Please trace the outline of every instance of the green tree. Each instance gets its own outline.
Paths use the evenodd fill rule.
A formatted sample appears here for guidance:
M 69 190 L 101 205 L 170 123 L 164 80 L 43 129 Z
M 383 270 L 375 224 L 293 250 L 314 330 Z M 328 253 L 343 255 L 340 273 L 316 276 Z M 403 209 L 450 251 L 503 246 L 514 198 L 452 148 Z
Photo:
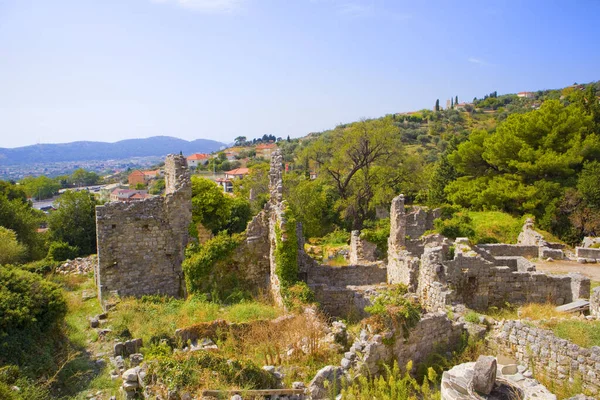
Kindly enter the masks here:
M 215 234 L 225 229 L 231 214 L 231 200 L 216 183 L 208 179 L 196 176 L 192 176 L 192 207 L 193 223 L 200 223 Z
M 455 167 L 450 163 L 446 154 L 440 156 L 440 160 L 436 163 L 430 179 L 428 194 L 428 203 L 432 205 L 439 205 L 447 203 L 447 195 L 444 190 L 448 184 L 457 178 L 457 173 Z
M 440 111 L 439 99 L 436 99 L 435 106 L 435 111 L 438 112 Z
M 592 207 L 594 207 L 600 210 L 600 163 L 596 161 L 585 163 L 582 171 L 579 176 L 577 184 L 577 188 L 584 200 Z
M 245 144 L 247 140 L 248 139 L 244 136 L 239 136 L 234 139 L 234 141 L 236 146 L 241 146 Z
M 26 247 L 18 242 L 16 233 L 9 229 L 0 226 L 0 265 L 13 264 L 21 260 L 26 253 Z
M 267 201 L 269 196 L 269 173 L 270 165 L 265 162 L 260 162 L 249 167 L 249 174 L 242 179 L 237 179 L 233 180 L 234 192 L 235 196 L 249 200 L 250 202 L 252 213 L 255 214 L 259 212 Z
M 458 96 L 456 96 L 455 99 L 454 104 L 457 105 L 459 104 Z
M 303 225 L 303 234 L 307 237 L 321 237 L 332 231 L 337 220 L 334 210 L 336 196 L 332 187 L 327 185 L 322 179 L 310 180 L 303 176 L 294 174 L 286 174 L 284 177 L 284 195 L 292 212 Z
M 28 197 L 34 198 L 39 200 L 44 199 L 50 198 L 57 193 L 60 188 L 60 184 L 52 179 L 42 175 L 38 177 L 26 177 L 22 179 L 21 184 Z
M 325 135 L 321 136 L 306 149 L 308 159 L 313 160 L 319 166 L 319 170 L 327 177 L 338 197 L 338 208 L 352 229 L 360 229 L 365 218 L 374 207 L 373 200 L 376 196 L 376 188 L 392 184 L 398 173 L 398 167 L 402 158 L 402 147 L 398 130 L 390 116 L 383 119 L 361 121 L 345 127 L 339 127 Z
M 78 192 L 68 191 L 57 199 L 56 204 L 57 210 L 51 213 L 49 217 L 49 222 L 50 234 L 53 241 L 65 242 L 72 246 L 78 247 L 81 255 L 88 255 L 96 252 L 96 232 L 95 209 L 97 203 L 93 195 L 85 191 Z
M 37 229 L 44 220 L 44 214 L 37 210 L 33 209 L 29 202 L 23 202 L 21 198 L 16 198 L 11 200 L 4 194 L 0 194 L 0 225 L 15 232 L 17 236 L 17 240 L 28 248 L 24 258 L 28 260 L 38 259 L 44 257 L 46 252 L 44 248 L 43 237 L 37 233 Z
M 150 194 L 158 195 L 162 193 L 164 191 L 165 187 L 165 182 L 164 178 L 159 178 L 154 181 L 151 185 L 149 191 Z
M 95 185 L 99 182 L 100 178 L 95 172 L 89 172 L 84 169 L 80 168 L 71 173 L 69 180 L 73 185 L 78 187 Z

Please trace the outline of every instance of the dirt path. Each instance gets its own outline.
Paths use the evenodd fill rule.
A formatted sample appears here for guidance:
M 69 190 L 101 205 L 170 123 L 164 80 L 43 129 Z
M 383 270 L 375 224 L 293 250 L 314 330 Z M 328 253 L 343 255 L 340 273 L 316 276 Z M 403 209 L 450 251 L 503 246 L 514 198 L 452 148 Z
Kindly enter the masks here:
M 588 277 L 593 281 L 600 281 L 600 263 L 592 264 L 580 264 L 574 261 L 560 260 L 562 261 L 555 261 L 551 262 L 543 261 L 539 261 L 535 262 L 536 268 L 539 271 L 551 274 L 565 274 L 573 272 L 578 272 Z

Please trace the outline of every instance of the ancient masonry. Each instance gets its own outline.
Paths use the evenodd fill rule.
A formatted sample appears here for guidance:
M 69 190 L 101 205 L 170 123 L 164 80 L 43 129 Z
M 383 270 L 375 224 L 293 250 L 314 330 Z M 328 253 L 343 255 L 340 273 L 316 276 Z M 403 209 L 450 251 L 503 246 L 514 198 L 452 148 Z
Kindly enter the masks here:
M 185 287 L 181 265 L 184 258 L 184 251 L 188 241 L 188 228 L 192 220 L 191 203 L 191 182 L 185 157 L 178 155 L 168 155 L 165 162 L 165 175 L 166 193 L 164 197 L 154 197 L 142 201 L 129 203 L 112 202 L 96 208 L 97 227 L 98 261 L 95 272 L 98 295 L 102 301 L 112 294 L 120 296 L 141 296 L 147 294 L 161 294 L 178 297 L 185 297 Z

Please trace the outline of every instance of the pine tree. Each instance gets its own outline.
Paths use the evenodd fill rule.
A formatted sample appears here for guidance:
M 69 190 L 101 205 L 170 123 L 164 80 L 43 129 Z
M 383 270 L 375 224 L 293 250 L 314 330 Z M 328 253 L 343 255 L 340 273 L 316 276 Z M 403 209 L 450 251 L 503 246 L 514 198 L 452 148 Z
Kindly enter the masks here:
M 440 111 L 439 100 L 440 99 L 436 99 L 435 106 L 435 111 L 438 112 Z

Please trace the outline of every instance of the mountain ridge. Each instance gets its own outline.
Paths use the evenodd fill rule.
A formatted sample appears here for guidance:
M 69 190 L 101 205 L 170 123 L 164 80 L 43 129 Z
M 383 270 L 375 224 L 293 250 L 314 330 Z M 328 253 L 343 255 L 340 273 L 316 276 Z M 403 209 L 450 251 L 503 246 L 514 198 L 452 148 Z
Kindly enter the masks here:
M 170 153 L 177 153 L 182 152 L 186 154 L 201 152 L 209 153 L 218 150 L 222 146 L 227 146 L 224 143 L 208 139 L 197 139 L 190 141 L 169 136 L 154 136 L 149 138 L 127 139 L 111 143 L 98 141 L 80 141 L 65 143 L 49 144 L 39 144 L 13 148 L 0 148 L 0 165 L 18 165 L 32 163 L 44 163 L 77 161 L 123 159 L 133 157 L 165 156 Z

